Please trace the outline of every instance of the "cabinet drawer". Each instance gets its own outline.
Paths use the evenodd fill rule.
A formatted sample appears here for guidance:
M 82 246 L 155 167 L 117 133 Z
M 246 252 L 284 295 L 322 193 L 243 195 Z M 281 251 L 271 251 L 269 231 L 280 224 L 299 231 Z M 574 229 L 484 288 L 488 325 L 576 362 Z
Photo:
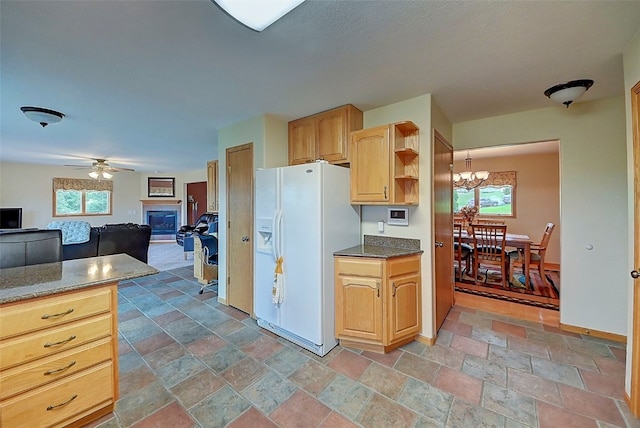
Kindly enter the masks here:
M 113 400 L 114 389 L 113 378 L 113 365 L 109 362 L 86 370 L 5 401 L 0 404 L 0 426 L 7 427 L 16 427 L 28 425 L 30 427 L 42 427 L 54 425 L 101 403 L 110 404 Z
M 0 339 L 58 325 L 97 314 L 111 311 L 112 299 L 112 287 L 88 290 L 59 296 L 54 296 L 36 300 L 32 302 L 3 306 L 0 312 Z
M 102 338 L 112 336 L 112 314 L 104 314 L 89 319 L 62 325 L 58 327 L 17 337 L 0 342 L 0 366 L 4 369 L 43 357 Z
M 336 273 L 342 275 L 364 276 L 381 278 L 383 275 L 383 262 L 380 260 L 374 260 L 362 258 L 336 258 Z
M 407 274 L 420 272 L 420 255 L 415 256 L 401 257 L 389 259 L 388 266 L 388 273 L 389 277 Z
M 0 372 L 0 400 L 54 381 L 81 371 L 87 368 L 112 359 L 112 338 L 106 338 L 44 358 Z

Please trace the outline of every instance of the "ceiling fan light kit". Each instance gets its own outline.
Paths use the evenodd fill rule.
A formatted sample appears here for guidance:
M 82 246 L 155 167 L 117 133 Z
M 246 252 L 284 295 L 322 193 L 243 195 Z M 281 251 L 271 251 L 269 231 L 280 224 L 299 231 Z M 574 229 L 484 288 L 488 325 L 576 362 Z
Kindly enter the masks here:
M 582 79 L 578 80 L 575 80 L 553 86 L 544 91 L 544 95 L 557 102 L 563 104 L 568 108 L 570 104 L 577 100 L 580 97 L 593 85 L 594 81 L 589 79 Z
M 93 170 L 88 174 L 91 178 L 99 180 L 104 179 L 108 180 L 114 178 L 112 173 L 122 171 L 135 171 L 129 168 L 115 167 L 110 166 L 105 159 L 97 158 L 95 162 L 93 162 L 91 166 L 73 165 L 65 165 L 65 166 L 78 168 L 79 169 L 84 169 L 89 168 Z
M 24 106 L 19 109 L 24 113 L 26 117 L 33 121 L 39 123 L 43 128 L 50 124 L 54 124 L 60 122 L 65 115 L 62 113 L 52 110 L 44 108 L 28 106 Z
M 251 29 L 260 32 L 288 13 L 305 0 L 211 0 L 229 15 L 239 22 Z

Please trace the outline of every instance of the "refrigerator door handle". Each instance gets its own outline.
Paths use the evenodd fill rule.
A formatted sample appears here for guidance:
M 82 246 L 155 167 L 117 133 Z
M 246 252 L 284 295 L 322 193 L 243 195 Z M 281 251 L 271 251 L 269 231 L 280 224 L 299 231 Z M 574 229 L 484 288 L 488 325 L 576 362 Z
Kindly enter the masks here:
M 272 238 L 271 246 L 272 254 L 274 258 L 274 261 L 277 261 L 278 257 L 277 252 L 277 218 L 278 212 L 277 208 L 274 212 L 272 222 L 272 229 L 271 227 L 272 234 Z

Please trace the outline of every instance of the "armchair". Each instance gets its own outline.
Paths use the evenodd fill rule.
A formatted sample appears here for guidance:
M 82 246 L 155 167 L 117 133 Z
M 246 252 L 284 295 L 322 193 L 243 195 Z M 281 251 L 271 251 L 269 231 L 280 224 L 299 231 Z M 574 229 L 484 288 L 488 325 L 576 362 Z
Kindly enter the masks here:
M 176 234 L 176 241 L 179 246 L 184 246 L 184 238 L 187 236 L 191 236 L 194 231 L 201 234 L 209 230 L 210 223 L 217 223 L 218 219 L 218 214 L 210 213 L 205 213 L 200 216 L 194 225 L 185 225 L 181 226 Z

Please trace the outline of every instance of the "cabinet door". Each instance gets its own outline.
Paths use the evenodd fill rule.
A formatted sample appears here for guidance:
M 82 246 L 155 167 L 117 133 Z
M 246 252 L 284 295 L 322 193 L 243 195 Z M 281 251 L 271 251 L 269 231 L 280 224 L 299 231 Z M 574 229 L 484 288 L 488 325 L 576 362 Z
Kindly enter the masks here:
M 388 204 L 390 200 L 390 157 L 389 126 L 381 126 L 351 133 L 350 151 L 351 155 L 351 202 L 355 204 L 370 203 Z
M 218 212 L 218 160 L 212 161 L 207 161 L 207 212 Z
M 316 139 L 315 121 L 313 117 L 308 117 L 289 122 L 288 131 L 288 149 L 289 165 L 301 164 L 314 161 L 316 158 Z
M 346 108 L 340 108 L 323 113 L 316 116 L 317 157 L 320 159 L 335 163 L 347 162 L 348 146 L 347 119 L 347 112 Z
M 336 285 L 336 337 L 341 338 L 362 338 L 380 342 L 383 338 L 382 301 L 382 280 L 378 278 L 339 276 Z
M 420 330 L 421 315 L 420 306 L 420 277 L 419 273 L 414 273 L 390 278 L 387 291 L 388 295 L 386 297 L 388 303 L 387 334 L 389 344 L 401 339 L 418 334 Z

